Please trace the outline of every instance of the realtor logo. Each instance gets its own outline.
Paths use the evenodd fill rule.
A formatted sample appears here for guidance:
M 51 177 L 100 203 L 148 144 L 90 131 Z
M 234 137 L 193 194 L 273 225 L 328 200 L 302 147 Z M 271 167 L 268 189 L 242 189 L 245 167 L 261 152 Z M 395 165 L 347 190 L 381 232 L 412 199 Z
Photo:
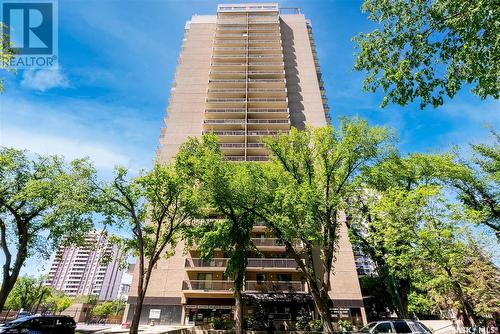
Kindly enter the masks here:
M 3 67 L 15 69 L 44 68 L 56 66 L 57 54 L 57 2 L 48 0 L 42 1 L 27 1 L 23 0 L 13 1 L 1 1 L 3 29 L 2 44 L 2 52 L 9 51 L 14 56 L 10 57 L 2 57 L 3 61 Z

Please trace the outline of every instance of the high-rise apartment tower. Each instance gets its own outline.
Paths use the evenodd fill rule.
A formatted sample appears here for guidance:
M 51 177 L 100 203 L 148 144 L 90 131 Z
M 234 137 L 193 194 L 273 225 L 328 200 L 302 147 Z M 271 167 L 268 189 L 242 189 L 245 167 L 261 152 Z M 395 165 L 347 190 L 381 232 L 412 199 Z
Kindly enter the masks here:
M 45 284 L 63 292 L 70 296 L 95 295 L 100 300 L 111 300 L 116 298 L 117 296 L 123 272 L 120 268 L 117 258 L 118 254 L 117 246 L 110 243 L 108 235 L 101 233 L 89 233 L 85 238 L 84 245 L 79 247 L 71 246 L 62 246 L 57 250 Z M 103 261 L 107 258 L 111 260 Z
M 302 129 L 306 126 L 323 126 L 327 124 L 327 106 L 311 25 L 297 9 L 283 11 L 274 3 L 218 5 L 217 15 L 196 15 L 186 24 L 184 38 L 167 111 L 166 126 L 161 135 L 158 156 L 162 162 L 172 161 L 180 146 L 190 136 L 195 137 L 211 131 L 218 135 L 226 159 L 233 161 L 266 161 L 268 154 L 261 141 L 264 136 L 288 133 L 291 127 Z M 179 244 L 173 257 L 159 262 L 151 278 L 141 318 L 142 322 L 197 324 L 207 322 L 214 316 L 231 318 L 234 302 L 231 282 L 224 275 L 227 260 L 222 252 L 217 252 L 212 260 L 203 262 L 195 248 L 184 253 L 184 244 Z M 283 245 L 263 226 L 255 226 L 253 232 L 254 243 L 260 252 L 250 255 L 246 276 L 244 317 L 250 317 L 258 306 L 277 328 L 291 328 L 301 308 L 313 309 L 312 300 L 294 260 L 289 258 Z M 351 245 L 343 226 L 330 295 L 332 300 L 331 309 L 334 318 L 349 318 L 359 324 L 364 323 L 365 315 Z M 130 321 L 137 295 L 135 279 L 129 293 L 129 304 L 126 318 Z

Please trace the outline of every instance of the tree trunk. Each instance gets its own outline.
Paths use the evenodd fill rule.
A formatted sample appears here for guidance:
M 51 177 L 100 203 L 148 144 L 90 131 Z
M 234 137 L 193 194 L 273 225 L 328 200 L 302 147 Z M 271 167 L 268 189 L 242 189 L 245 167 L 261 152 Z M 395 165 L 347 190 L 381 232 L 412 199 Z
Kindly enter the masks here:
M 138 332 L 138 328 L 140 320 L 140 316 L 142 311 L 144 296 L 141 292 L 138 296 L 136 306 L 134 309 L 134 312 L 132 321 L 130 329 L 130 334 L 137 334 Z
M 235 324 L 235 330 L 236 334 L 243 334 L 243 309 L 242 294 L 240 289 L 235 289 L 235 312 L 234 316 Z
M 138 329 L 144 300 L 147 290 L 153 269 L 158 259 L 157 255 L 151 259 L 149 259 L 147 269 L 145 275 L 142 268 L 144 268 L 144 264 L 143 260 L 140 266 L 140 274 L 138 288 L 138 297 L 136 306 L 134 310 L 134 313 L 130 330 L 129 334 L 138 334 Z
M 321 294 L 313 293 L 312 296 L 318 313 L 322 322 L 323 326 L 323 333 L 330 333 L 328 334 L 334 333 L 333 323 L 329 307 L 330 300 L 328 294 Z
M 477 318 L 474 311 L 473 307 L 466 298 L 464 294 L 461 286 L 454 278 L 450 268 L 446 267 L 445 270 L 448 276 L 452 282 L 454 292 L 455 292 L 463 309 L 462 312 L 464 316 L 464 326 L 468 327 L 472 327 L 477 322 Z
M 0 288 L 0 311 L 3 310 L 6 301 L 18 278 L 21 269 L 26 259 L 27 253 L 27 236 L 23 241 L 22 239 L 18 250 L 14 264 L 11 272 L 9 273 L 10 260 L 4 264 L 3 272 L 2 277 L 2 284 Z
M 385 276 L 384 280 L 389 294 L 392 300 L 393 306 L 395 309 L 396 313 L 399 318 L 408 318 L 408 297 L 410 281 L 405 279 L 401 280 L 396 278 L 391 274 L 387 268 L 378 271 L 379 276 Z
M 3 310 L 5 303 L 10 292 L 13 288 L 15 280 L 11 280 L 11 277 L 6 277 L 8 278 L 3 277 L 3 281 L 0 290 L 0 311 Z
M 398 288 L 401 307 L 400 311 L 402 315 L 402 318 L 407 318 L 409 317 L 408 308 L 409 303 L 408 298 L 410 287 L 410 281 L 406 279 L 401 279 L 396 281 L 400 284 L 398 284 Z

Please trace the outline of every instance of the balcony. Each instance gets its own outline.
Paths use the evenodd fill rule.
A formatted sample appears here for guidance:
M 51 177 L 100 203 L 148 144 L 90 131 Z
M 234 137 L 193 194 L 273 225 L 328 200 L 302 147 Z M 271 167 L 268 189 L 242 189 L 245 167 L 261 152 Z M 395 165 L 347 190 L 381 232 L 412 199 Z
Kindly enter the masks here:
M 224 151 L 228 156 L 239 156 L 245 153 L 244 152 L 245 148 L 247 148 L 247 152 L 248 156 L 246 157 L 258 158 L 268 151 L 267 150 L 263 143 L 247 143 L 245 147 L 245 143 L 220 143 L 219 145 L 220 149 Z M 256 161 L 267 161 L 268 157 L 264 155 L 265 160 L 253 160 Z
M 282 248 L 286 247 L 284 245 L 279 239 L 275 238 L 253 238 L 251 239 L 255 246 L 259 248 L 264 247 L 277 247 Z
M 182 290 L 198 290 L 207 292 L 210 291 L 225 291 L 230 292 L 234 285 L 233 281 L 207 281 L 191 280 L 182 281 Z
M 234 62 L 238 63 L 247 59 L 246 54 L 240 54 L 212 54 L 212 62 Z M 283 60 L 283 56 L 280 52 L 280 54 L 249 54 L 248 57 L 249 60 L 258 60 L 259 62 L 263 62 L 267 61 L 272 62 L 280 62 Z
M 245 135 L 245 131 L 243 130 L 239 130 L 235 131 L 203 131 L 204 134 L 211 133 L 213 133 L 219 136 L 243 136 Z
M 248 108 L 248 113 L 284 113 L 288 114 L 288 109 L 286 108 Z
M 224 149 L 243 149 L 245 148 L 245 144 L 243 143 L 220 143 L 219 146 L 219 148 Z
M 247 131 L 247 135 L 250 136 L 256 136 L 254 137 L 263 136 L 271 136 L 283 134 L 288 134 L 289 131 L 287 130 L 279 131 L 281 130 L 259 130 L 255 131 Z
M 251 130 L 267 129 L 274 130 L 280 129 L 283 130 L 288 130 L 290 126 L 290 122 L 289 119 L 249 119 L 247 123 L 248 125 L 248 129 Z
M 245 108 L 207 108 L 206 110 L 205 108 L 205 113 L 212 114 L 214 113 L 219 114 L 244 114 L 246 110 Z
M 228 161 L 241 162 L 245 161 L 245 156 L 241 155 L 233 156 L 229 155 L 225 155 L 227 156 L 224 156 L 224 160 Z
M 245 284 L 245 291 L 253 291 L 261 293 L 298 293 L 296 292 L 302 293 L 307 292 L 304 282 L 299 281 L 248 281 Z
M 246 161 L 261 162 L 268 161 L 269 159 L 269 157 L 267 156 L 251 156 L 247 155 L 246 160 Z
M 186 258 L 185 261 L 185 268 L 225 268 L 227 264 L 228 260 L 227 258 L 215 258 L 207 260 L 199 258 Z
M 248 292 L 267 293 L 303 293 L 307 292 L 305 283 L 298 281 L 246 281 L 244 291 Z M 234 285 L 233 281 L 215 281 L 193 280 L 184 280 L 182 284 L 182 289 L 185 294 L 194 292 L 201 293 L 231 293 Z

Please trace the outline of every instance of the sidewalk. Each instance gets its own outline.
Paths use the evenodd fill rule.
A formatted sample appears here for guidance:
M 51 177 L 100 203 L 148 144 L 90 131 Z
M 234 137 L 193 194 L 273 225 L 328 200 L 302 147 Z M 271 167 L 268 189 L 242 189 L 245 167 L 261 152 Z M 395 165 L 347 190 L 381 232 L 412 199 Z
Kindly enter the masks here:
M 128 333 L 129 329 L 122 328 L 120 325 L 112 324 L 108 325 L 96 324 L 89 325 L 82 323 L 78 323 L 75 332 L 84 334 L 91 333 L 97 334 L 114 333 Z M 173 326 L 155 325 L 157 326 L 140 325 L 138 330 L 142 333 L 147 334 L 160 334 L 167 333 L 173 331 L 177 329 L 189 328 L 193 326 L 179 326 L 171 325 Z

